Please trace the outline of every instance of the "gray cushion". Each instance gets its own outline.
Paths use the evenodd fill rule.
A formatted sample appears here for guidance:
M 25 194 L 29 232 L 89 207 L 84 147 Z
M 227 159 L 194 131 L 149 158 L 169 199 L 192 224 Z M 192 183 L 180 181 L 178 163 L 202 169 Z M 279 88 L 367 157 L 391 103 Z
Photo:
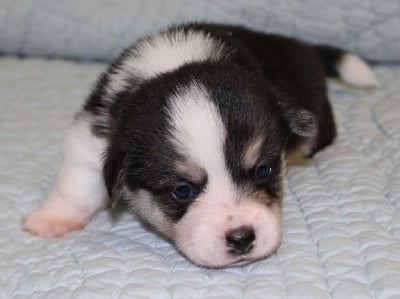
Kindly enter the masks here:
M 243 24 L 259 30 L 282 33 L 319 43 L 331 44 L 355 51 L 369 59 L 383 61 L 400 61 L 400 1 L 394 0 L 379 1 L 375 0 L 337 0 L 333 1 L 311 0 L 288 0 L 284 1 L 270 0 L 205 0 L 201 1 L 195 0 L 116 0 L 112 1 L 80 0 L 57 1 L 51 0 L 0 0 L 0 51 L 7 53 L 58 57 L 63 56 L 81 59 L 93 59 L 110 60 L 136 39 L 171 24 L 184 21 L 203 20 Z

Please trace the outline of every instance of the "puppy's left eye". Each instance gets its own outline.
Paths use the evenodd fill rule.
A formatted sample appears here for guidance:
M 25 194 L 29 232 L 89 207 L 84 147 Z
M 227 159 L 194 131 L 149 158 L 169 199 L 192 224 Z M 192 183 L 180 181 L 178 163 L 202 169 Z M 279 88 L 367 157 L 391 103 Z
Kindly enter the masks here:
M 262 165 L 257 166 L 255 170 L 255 176 L 256 180 L 263 180 L 263 181 L 268 179 L 271 175 L 272 171 L 272 169 L 269 165 L 265 164 L 260 164 Z
M 173 192 L 174 197 L 180 202 L 186 202 L 192 200 L 194 196 L 194 192 L 191 185 L 187 183 L 181 183 L 183 184 L 178 185 Z

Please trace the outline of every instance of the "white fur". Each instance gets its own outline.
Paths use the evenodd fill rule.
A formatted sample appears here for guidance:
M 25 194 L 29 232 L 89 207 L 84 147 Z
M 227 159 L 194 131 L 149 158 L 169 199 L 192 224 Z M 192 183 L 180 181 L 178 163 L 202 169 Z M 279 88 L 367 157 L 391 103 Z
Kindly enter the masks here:
M 105 149 L 105 141 L 93 135 L 90 128 L 91 120 L 87 115 L 80 115 L 72 126 L 66 139 L 63 159 L 60 165 L 56 179 L 52 189 L 48 196 L 41 206 L 25 218 L 24 228 L 27 230 L 44 237 L 56 237 L 61 236 L 69 231 L 83 227 L 93 215 L 95 213 L 104 206 L 106 198 L 106 192 L 102 172 L 102 155 Z
M 194 83 L 191 87 L 181 91 L 172 99 L 171 118 L 173 141 L 178 149 L 186 158 L 205 170 L 208 178 L 207 186 L 180 221 L 173 228 L 173 237 L 179 250 L 197 264 L 209 267 L 219 267 L 233 265 L 240 261 L 243 263 L 264 257 L 276 249 L 280 242 L 280 213 L 278 207 L 272 208 L 258 202 L 242 191 L 237 189 L 226 166 L 224 151 L 224 144 L 227 133 L 217 107 L 212 103 L 204 86 Z M 227 252 L 225 236 L 228 231 L 244 226 L 253 226 L 256 232 L 256 237 L 253 250 L 244 256 L 233 256 Z M 252 155 L 257 146 L 250 150 Z
M 216 106 L 212 103 L 205 88 L 197 83 L 193 83 L 188 89 L 182 90 L 172 99 L 171 118 L 172 125 L 174 129 L 172 132 L 176 146 L 187 159 L 194 161 L 197 165 L 206 170 L 209 180 L 208 189 L 215 189 L 220 193 L 226 193 L 226 196 L 232 197 L 234 193 L 233 186 L 231 179 L 225 164 L 224 149 L 224 144 L 226 135 L 226 131 L 219 113 Z
M 341 78 L 346 82 L 355 86 L 362 87 L 369 87 L 378 86 L 379 82 L 375 75 L 367 64 L 361 59 L 359 57 L 352 54 L 345 54 L 342 58 L 338 66 L 338 72 Z
M 183 29 L 171 32 L 165 32 L 142 40 L 133 48 L 129 51 L 127 56 L 120 65 L 110 77 L 110 83 L 107 90 L 110 95 L 114 94 L 126 87 L 129 79 L 133 78 L 144 79 L 148 79 L 165 72 L 173 71 L 187 63 L 204 61 L 209 59 L 212 60 L 217 60 L 229 55 L 222 42 L 217 40 L 204 32 L 190 30 L 185 32 Z

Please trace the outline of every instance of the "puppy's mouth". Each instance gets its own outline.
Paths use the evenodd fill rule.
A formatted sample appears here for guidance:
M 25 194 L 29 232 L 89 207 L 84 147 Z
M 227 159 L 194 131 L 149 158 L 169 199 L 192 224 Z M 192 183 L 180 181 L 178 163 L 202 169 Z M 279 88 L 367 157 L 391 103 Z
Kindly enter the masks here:
M 271 254 L 260 256 L 253 256 L 252 257 L 250 253 L 246 255 L 235 256 L 233 260 L 229 261 L 226 262 L 226 264 L 214 265 L 210 262 L 196 262 L 192 260 L 189 258 L 192 262 L 198 266 L 209 269 L 221 269 L 235 267 L 243 266 L 252 263 L 256 261 L 261 260 L 270 255 Z
M 229 263 L 223 265 L 219 265 L 215 266 L 211 264 L 200 264 L 194 263 L 201 267 L 211 269 L 221 269 L 234 267 L 238 267 L 242 266 L 255 262 L 255 261 L 263 259 L 264 257 L 253 258 L 249 257 L 243 257 L 236 259 Z
M 241 266 L 249 263 L 254 261 L 253 259 L 247 258 L 241 258 L 228 265 L 226 266 L 228 267 L 232 267 Z
M 246 265 L 255 261 L 259 259 L 246 258 L 242 258 L 229 263 L 222 265 L 216 265 L 197 263 L 192 261 L 194 264 L 200 267 L 208 269 L 221 269 L 235 267 L 239 267 L 245 265 Z
M 253 257 L 250 253 L 246 255 L 241 255 L 233 256 L 229 254 L 231 256 L 231 260 L 223 264 L 215 264 L 211 261 L 201 260 L 194 260 L 189 257 L 191 256 L 189 256 L 177 248 L 177 250 L 194 264 L 200 267 L 208 269 L 221 269 L 233 267 L 237 267 L 245 265 L 264 258 L 266 256 Z
M 231 263 L 223 267 L 233 267 L 242 266 L 265 258 L 270 255 L 257 256 L 245 255 L 244 256 L 240 256 Z
M 254 257 L 248 257 L 244 256 L 239 258 L 231 263 L 225 266 L 220 267 L 222 268 L 233 267 L 237 267 L 246 265 L 254 262 L 268 258 L 270 256 L 275 253 L 277 249 L 276 248 L 273 252 L 262 256 Z

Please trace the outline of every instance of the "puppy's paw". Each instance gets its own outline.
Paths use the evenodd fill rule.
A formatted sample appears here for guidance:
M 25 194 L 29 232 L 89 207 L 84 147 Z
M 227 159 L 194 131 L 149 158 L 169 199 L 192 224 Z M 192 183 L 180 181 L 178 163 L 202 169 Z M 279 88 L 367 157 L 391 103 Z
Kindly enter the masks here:
M 37 209 L 28 215 L 23 219 L 23 226 L 24 230 L 31 232 L 33 234 L 43 237 L 51 238 L 54 237 L 61 237 L 70 231 L 79 230 L 85 227 L 86 223 L 79 215 L 74 215 L 73 213 L 60 210 L 56 210 L 45 207 L 47 206 L 42 206 Z

